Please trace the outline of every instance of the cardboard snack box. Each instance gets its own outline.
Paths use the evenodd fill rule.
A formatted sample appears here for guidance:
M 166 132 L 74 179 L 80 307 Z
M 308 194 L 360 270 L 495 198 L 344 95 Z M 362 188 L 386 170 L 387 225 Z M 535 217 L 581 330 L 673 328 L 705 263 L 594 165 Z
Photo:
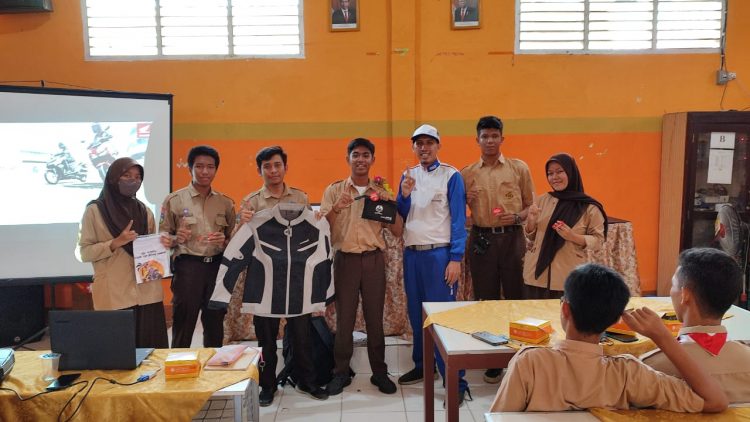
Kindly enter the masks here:
M 538 344 L 548 340 L 552 331 L 551 321 L 547 320 L 542 320 L 534 318 L 524 318 L 520 320 L 510 322 L 510 328 L 509 333 L 511 339 L 527 343 Z
M 169 353 L 165 361 L 165 379 L 194 378 L 199 376 L 201 367 L 197 352 L 172 352 L 174 353 Z

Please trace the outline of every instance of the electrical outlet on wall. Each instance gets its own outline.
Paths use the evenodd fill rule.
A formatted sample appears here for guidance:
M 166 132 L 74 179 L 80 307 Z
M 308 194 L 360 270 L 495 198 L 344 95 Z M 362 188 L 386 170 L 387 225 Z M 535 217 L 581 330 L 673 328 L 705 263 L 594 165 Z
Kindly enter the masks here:
M 716 84 L 719 85 L 724 85 L 728 83 L 730 81 L 736 79 L 736 75 L 737 76 L 735 72 L 729 72 L 721 69 L 717 71 L 716 76 Z

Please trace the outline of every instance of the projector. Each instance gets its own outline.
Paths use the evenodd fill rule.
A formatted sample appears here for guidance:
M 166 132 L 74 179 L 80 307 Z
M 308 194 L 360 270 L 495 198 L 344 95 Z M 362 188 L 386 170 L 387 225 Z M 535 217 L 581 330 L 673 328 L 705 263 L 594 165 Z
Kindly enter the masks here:
M 9 348 L 0 349 L 0 381 L 4 380 L 6 376 L 10 373 L 14 365 L 14 350 Z

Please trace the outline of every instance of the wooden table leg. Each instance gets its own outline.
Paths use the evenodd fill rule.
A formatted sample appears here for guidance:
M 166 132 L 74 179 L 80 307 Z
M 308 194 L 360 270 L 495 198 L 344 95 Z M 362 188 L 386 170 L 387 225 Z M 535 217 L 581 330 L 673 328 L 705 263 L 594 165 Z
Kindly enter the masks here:
M 446 376 L 445 381 L 446 399 L 446 422 L 458 422 L 458 373 L 459 369 L 454 366 L 456 365 L 452 362 L 449 356 L 444 358 L 446 367 L 445 372 Z
M 434 359 L 434 340 L 431 327 L 423 328 L 423 363 L 424 417 L 424 422 L 434 422 L 434 368 L 435 364 Z M 423 310 L 423 321 L 426 317 Z

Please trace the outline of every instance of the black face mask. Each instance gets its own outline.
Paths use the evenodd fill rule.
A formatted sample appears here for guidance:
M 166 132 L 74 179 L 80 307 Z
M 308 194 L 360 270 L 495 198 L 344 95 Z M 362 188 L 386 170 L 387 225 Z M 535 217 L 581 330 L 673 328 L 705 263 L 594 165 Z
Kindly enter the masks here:
M 118 189 L 121 195 L 128 197 L 134 197 L 137 192 L 140 188 L 142 183 L 140 180 L 131 179 L 127 180 L 118 180 Z

